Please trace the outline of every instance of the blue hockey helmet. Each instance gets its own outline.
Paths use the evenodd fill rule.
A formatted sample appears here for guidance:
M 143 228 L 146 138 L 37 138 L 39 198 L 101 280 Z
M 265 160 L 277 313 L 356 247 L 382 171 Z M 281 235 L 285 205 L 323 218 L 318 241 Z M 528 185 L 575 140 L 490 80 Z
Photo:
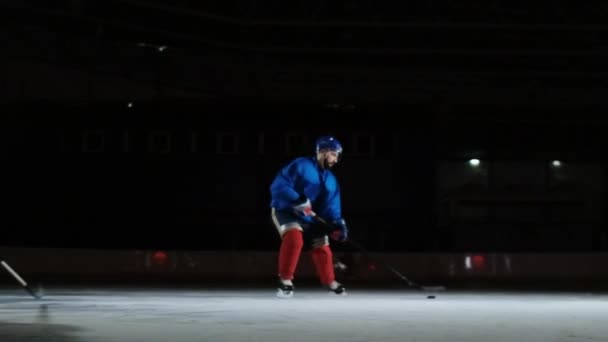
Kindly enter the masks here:
M 335 138 L 331 136 L 320 136 L 316 141 L 316 152 L 318 153 L 320 150 L 327 149 L 338 152 L 340 155 L 343 151 L 341 143 Z

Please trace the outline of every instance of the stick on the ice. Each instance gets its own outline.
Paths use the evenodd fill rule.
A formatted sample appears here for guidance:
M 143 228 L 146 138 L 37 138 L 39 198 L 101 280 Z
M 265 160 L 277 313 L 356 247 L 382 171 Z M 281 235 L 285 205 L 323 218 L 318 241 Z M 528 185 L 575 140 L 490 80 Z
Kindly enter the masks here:
M 387 263 L 383 261 L 379 262 L 388 270 L 394 274 L 406 283 L 409 287 L 425 291 L 443 291 L 446 289 L 445 286 L 425 286 L 415 283 L 399 272 L 393 267 Z M 362 245 L 355 241 L 350 238 L 346 241 L 360 252 L 367 258 L 371 260 L 374 260 L 369 253 Z M 331 229 L 335 227 L 322 218 L 315 215 L 314 219 L 321 224 Z M 377 260 L 374 261 L 378 262 Z
M 4 261 L 0 261 L 0 263 L 22 286 L 27 292 L 35 298 L 38 299 L 42 298 L 41 294 L 37 291 L 34 291 L 22 277 L 15 271 Z

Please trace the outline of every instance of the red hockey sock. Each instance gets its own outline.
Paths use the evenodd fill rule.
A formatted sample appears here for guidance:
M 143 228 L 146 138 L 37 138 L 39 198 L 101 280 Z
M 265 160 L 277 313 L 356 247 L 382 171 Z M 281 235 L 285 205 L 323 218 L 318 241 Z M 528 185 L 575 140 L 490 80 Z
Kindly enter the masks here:
M 321 283 L 324 285 L 329 285 L 335 278 L 333 263 L 333 255 L 330 246 L 326 245 L 321 247 L 313 248 L 311 253 L 312 259 Z
M 297 229 L 292 229 L 284 233 L 279 252 L 279 277 L 282 279 L 293 279 L 301 252 L 303 245 L 303 233 Z

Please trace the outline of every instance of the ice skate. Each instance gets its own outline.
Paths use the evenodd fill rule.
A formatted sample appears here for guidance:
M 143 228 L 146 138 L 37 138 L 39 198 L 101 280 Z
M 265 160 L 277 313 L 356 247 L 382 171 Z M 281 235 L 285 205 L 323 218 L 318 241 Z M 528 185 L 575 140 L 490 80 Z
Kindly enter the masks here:
M 289 282 L 287 282 L 279 279 L 277 293 L 277 297 L 282 298 L 289 298 L 293 297 L 294 293 L 294 287 L 289 280 Z
M 328 286 L 328 288 L 330 292 L 330 294 L 335 294 L 341 296 L 345 296 L 347 295 L 345 287 L 343 285 L 336 282 L 334 282 Z

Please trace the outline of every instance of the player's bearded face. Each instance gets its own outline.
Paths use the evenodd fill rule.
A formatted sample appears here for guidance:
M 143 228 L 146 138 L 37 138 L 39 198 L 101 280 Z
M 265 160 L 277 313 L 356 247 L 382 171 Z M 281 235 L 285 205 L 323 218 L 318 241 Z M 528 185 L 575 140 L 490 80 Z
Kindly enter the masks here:
M 332 168 L 334 166 L 338 163 L 339 157 L 339 153 L 335 151 L 327 151 L 323 154 L 322 163 L 323 168 L 328 169 Z

